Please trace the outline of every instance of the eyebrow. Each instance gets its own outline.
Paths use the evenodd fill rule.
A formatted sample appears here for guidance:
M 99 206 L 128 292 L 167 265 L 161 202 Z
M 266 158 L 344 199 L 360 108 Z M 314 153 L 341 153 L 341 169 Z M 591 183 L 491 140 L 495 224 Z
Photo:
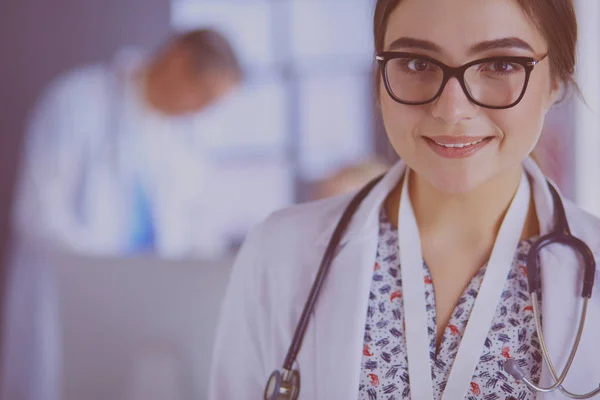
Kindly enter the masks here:
M 441 47 L 434 43 L 426 40 L 417 39 L 408 37 L 402 37 L 395 40 L 390 44 L 389 49 L 391 51 L 401 49 L 416 49 L 427 50 L 435 52 L 441 53 L 442 51 Z
M 509 37 L 493 40 L 480 42 L 471 47 L 469 51 L 469 55 L 473 55 L 479 53 L 492 50 L 503 49 L 520 49 L 529 51 L 535 53 L 531 45 L 523 40 L 516 37 Z
M 535 53 L 531 45 L 519 38 L 515 37 L 508 37 L 499 39 L 484 41 L 471 46 L 468 52 L 469 56 L 488 51 L 502 49 L 522 49 Z M 389 47 L 390 51 L 401 49 L 417 49 L 430 51 L 438 53 L 443 53 L 442 47 L 430 41 L 407 37 L 401 37 L 392 42 Z

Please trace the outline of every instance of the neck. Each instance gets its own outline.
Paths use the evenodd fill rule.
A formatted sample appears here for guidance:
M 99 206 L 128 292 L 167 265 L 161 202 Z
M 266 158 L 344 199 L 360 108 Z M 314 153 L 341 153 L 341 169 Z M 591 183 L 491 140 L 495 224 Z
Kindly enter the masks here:
M 477 188 L 467 193 L 447 193 L 439 190 L 418 174 L 412 171 L 409 175 L 409 189 L 411 201 L 422 241 L 442 242 L 462 247 L 492 248 L 494 242 L 505 214 L 519 186 L 523 172 L 521 165 L 489 181 Z M 398 211 L 401 189 L 399 184 L 390 195 L 386 203 L 386 210 L 392 221 L 397 222 Z M 523 238 L 530 237 L 537 233 L 537 220 L 535 216 L 535 208 L 532 201 L 526 223 L 522 233 Z
M 522 171 L 519 165 L 519 168 L 497 177 L 467 193 L 446 193 L 437 189 L 421 176 L 415 173 L 409 175 L 409 191 L 416 219 L 422 236 L 426 237 L 435 236 L 444 233 L 455 235 L 457 239 L 461 238 L 471 243 L 479 239 L 485 241 L 496 236 L 503 218 L 520 184 Z

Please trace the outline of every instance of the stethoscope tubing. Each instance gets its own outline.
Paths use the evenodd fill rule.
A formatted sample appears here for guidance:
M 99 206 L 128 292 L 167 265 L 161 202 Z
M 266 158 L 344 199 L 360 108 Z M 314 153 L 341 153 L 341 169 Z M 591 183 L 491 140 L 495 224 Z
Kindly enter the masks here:
M 544 361 L 548 366 L 555 383 L 549 387 L 538 386 L 522 373 L 515 360 L 508 360 L 503 369 L 518 380 L 522 380 L 532 391 L 547 393 L 558 389 L 566 396 L 576 399 L 588 399 L 600 393 L 600 387 L 586 394 L 574 394 L 564 389 L 563 384 L 570 370 L 580 344 L 587 315 L 588 302 L 591 297 L 594 284 L 596 268 L 595 260 L 589 247 L 582 241 L 571 234 L 564 206 L 556 188 L 548 181 L 548 186 L 553 197 L 555 221 L 555 228 L 551 233 L 541 237 L 532 246 L 527 257 L 528 282 L 536 328 Z M 538 293 L 541 289 L 541 281 L 539 273 L 539 256 L 541 249 L 552 244 L 563 244 L 573 249 L 582 256 L 585 267 L 582 291 L 583 305 L 574 342 L 565 367 L 559 377 L 554 367 L 545 340 L 541 324 L 538 302 Z M 383 176 L 379 176 L 363 187 L 351 201 L 344 211 L 336 227 L 323 256 L 320 267 L 297 326 L 285 359 L 282 374 L 276 370 L 271 377 L 276 381 L 275 388 L 281 388 L 284 381 L 292 386 L 297 385 L 293 390 L 286 389 L 284 393 L 278 390 L 269 397 L 265 392 L 265 399 L 297 398 L 299 394 L 300 375 L 293 367 L 299 353 L 308 324 L 343 236 L 359 206 Z M 296 377 L 287 381 L 286 377 Z M 270 378 L 267 388 L 271 382 Z

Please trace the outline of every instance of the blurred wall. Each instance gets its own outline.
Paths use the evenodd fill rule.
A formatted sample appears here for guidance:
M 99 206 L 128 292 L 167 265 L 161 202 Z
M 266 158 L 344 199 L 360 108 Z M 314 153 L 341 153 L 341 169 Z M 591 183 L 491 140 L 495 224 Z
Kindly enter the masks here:
M 0 193 L 0 274 L 0 299 L 4 299 L 3 290 L 7 272 L 4 264 L 9 228 L 9 214 L 14 180 L 25 121 L 30 110 L 40 92 L 50 79 L 76 65 L 109 59 L 121 45 L 156 46 L 169 33 L 170 13 L 170 1 L 166 0 L 15 0 L 11 1 L 0 1 Z

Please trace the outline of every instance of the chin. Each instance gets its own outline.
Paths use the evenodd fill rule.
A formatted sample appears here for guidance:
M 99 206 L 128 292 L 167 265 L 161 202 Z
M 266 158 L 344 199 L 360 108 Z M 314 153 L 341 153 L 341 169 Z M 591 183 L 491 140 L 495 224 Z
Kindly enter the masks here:
M 439 191 L 449 194 L 463 194 L 473 191 L 491 179 L 492 177 L 485 174 L 480 170 L 452 171 L 446 169 L 444 170 L 430 170 L 421 175 L 425 180 Z

